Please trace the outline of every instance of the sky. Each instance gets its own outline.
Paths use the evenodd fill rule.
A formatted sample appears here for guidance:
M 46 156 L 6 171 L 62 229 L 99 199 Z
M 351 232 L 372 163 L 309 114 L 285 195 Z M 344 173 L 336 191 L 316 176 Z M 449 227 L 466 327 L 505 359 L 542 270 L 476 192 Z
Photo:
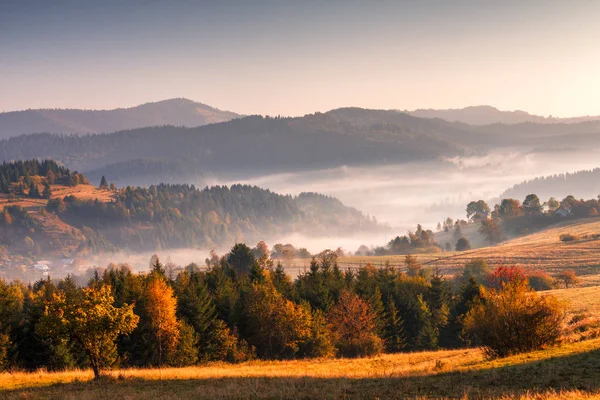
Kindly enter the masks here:
M 384 109 L 451 108 L 488 104 L 504 110 L 519 109 L 546 116 L 600 115 L 600 1 L 585 0 L 505 1 L 367 1 L 339 0 L 137 1 L 60 1 L 0 0 L 0 111 L 40 108 L 110 109 L 178 97 L 183 97 L 239 113 L 293 116 L 347 106 Z

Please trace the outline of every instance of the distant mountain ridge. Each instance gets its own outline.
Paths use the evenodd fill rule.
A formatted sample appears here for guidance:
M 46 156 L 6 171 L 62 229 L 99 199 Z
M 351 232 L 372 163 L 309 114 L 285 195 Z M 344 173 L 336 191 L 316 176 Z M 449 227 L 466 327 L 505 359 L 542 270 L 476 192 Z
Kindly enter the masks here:
M 156 102 L 143 104 L 135 107 L 106 110 L 54 109 L 33 109 L 0 113 L 0 139 L 17 136 L 22 134 L 45 133 L 79 134 L 96 133 L 108 133 L 123 130 L 154 126 L 170 125 L 192 127 L 227 121 L 241 116 L 233 112 L 220 110 L 204 104 L 181 98 Z
M 561 123 L 570 124 L 596 120 L 600 120 L 600 116 L 587 116 L 563 118 L 551 117 L 553 116 L 545 117 L 531 114 L 527 112 L 519 110 L 511 111 L 503 111 L 491 106 L 484 105 L 480 106 L 472 106 L 459 109 L 419 109 L 405 112 L 413 116 L 423 118 L 437 118 L 452 122 L 460 122 L 472 125 L 488 125 L 500 123 L 509 125 L 527 123 L 546 124 Z

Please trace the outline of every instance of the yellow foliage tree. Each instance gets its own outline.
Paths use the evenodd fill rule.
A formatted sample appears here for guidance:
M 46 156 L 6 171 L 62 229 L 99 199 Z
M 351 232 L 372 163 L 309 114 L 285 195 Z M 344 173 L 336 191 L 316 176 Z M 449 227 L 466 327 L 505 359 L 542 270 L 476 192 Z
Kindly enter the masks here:
M 174 296 L 172 288 L 166 284 L 163 278 L 156 276 L 148 283 L 146 294 L 145 311 L 149 321 L 151 331 L 156 340 L 158 352 L 158 364 L 162 365 L 166 356 L 170 357 L 176 352 L 180 336 L 179 322 L 176 317 L 177 300 Z
M 477 304 L 468 312 L 463 321 L 464 333 L 479 345 L 483 345 L 488 356 L 503 356 L 535 350 L 553 344 L 559 340 L 563 330 L 563 322 L 565 318 L 565 305 L 552 295 L 541 295 L 530 289 L 525 280 L 516 279 L 502 284 L 499 288 L 484 291 L 482 301 Z
M 67 295 L 62 291 L 55 293 L 52 299 L 46 306 L 44 315 L 35 329 L 42 336 L 56 338 L 61 337 L 78 343 L 87 354 L 96 379 L 100 378 L 100 369 L 103 365 L 104 355 L 111 352 L 119 335 L 128 335 L 134 330 L 138 323 L 139 317 L 133 313 L 133 305 L 124 305 L 119 308 L 113 306 L 114 301 L 110 285 L 97 286 L 77 290 L 72 297 Z

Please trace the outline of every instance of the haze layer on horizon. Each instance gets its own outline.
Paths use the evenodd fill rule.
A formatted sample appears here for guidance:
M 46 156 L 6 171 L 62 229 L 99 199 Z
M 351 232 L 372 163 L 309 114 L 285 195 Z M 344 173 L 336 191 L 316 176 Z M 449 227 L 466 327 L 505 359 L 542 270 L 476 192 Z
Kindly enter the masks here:
M 473 2 L 359 1 L 302 2 L 298 1 L 107 1 L 99 2 L 6 0 L 0 6 L 0 112 L 31 108 L 68 108 L 109 109 L 182 96 L 243 114 L 299 115 L 346 106 L 389 109 L 458 108 L 470 105 L 490 104 L 505 110 L 519 109 L 540 115 L 571 116 L 600 115 L 600 53 L 596 50 L 600 37 L 600 2 L 584 1 Z

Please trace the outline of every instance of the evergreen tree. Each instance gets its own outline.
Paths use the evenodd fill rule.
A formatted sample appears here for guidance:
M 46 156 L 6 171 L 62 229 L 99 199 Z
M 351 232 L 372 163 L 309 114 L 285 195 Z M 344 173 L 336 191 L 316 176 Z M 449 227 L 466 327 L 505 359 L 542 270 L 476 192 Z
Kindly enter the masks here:
M 382 337 L 384 340 L 386 351 L 392 353 L 403 351 L 406 345 L 406 341 L 402 319 L 397 310 L 394 299 L 390 296 L 387 302 L 387 309 L 385 313 L 384 327 Z
M 46 199 L 50 199 L 50 198 L 52 194 L 51 188 L 48 182 L 44 182 L 44 189 L 42 195 L 43 198 Z
M 99 187 L 99 189 L 108 189 L 109 187 L 109 185 L 105 177 L 106 176 L 102 176 L 101 181 Z
M 31 182 L 30 186 L 29 187 L 29 197 L 35 198 L 39 198 L 41 197 L 40 194 L 37 184 L 35 182 Z

